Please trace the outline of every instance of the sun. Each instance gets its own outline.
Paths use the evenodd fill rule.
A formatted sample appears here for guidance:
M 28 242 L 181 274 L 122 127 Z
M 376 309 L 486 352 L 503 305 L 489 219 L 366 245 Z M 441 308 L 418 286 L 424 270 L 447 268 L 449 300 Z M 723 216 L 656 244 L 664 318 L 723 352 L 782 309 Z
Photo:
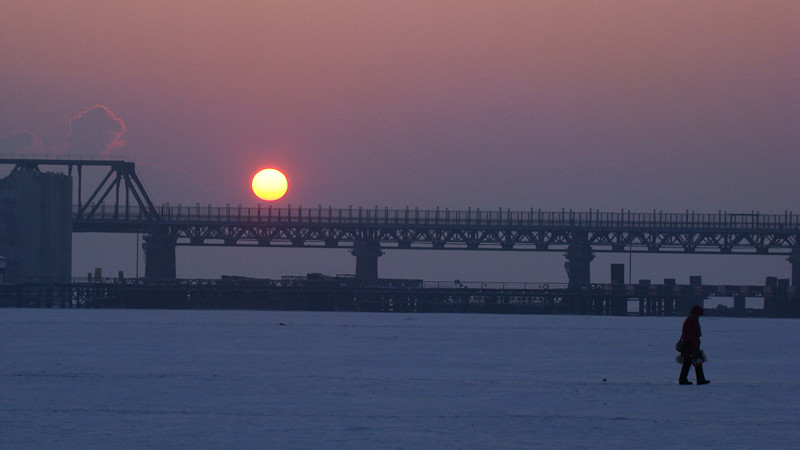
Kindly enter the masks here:
M 288 189 L 288 182 L 286 176 L 279 170 L 271 168 L 267 168 L 256 173 L 252 180 L 252 189 L 255 195 L 261 199 L 267 201 L 274 201 L 283 197 Z

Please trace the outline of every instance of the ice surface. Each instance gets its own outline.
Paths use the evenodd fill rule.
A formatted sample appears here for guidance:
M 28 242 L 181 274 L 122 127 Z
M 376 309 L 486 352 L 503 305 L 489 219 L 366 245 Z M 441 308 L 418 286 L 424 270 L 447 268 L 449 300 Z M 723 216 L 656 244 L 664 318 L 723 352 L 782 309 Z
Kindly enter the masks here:
M 683 318 L 634 317 L 230 311 L 1 309 L 2 359 L 0 363 L 0 448 L 531 448 L 536 447 L 783 448 L 800 446 L 800 320 L 701 318 L 709 386 L 678 386 L 674 347 Z

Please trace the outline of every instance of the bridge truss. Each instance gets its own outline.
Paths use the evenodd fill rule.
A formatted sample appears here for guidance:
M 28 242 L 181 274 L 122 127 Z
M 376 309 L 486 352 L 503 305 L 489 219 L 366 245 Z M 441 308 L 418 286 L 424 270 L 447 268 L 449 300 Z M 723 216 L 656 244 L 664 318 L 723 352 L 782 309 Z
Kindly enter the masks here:
M 595 252 L 643 252 L 735 254 L 790 254 L 800 251 L 800 215 L 789 212 L 781 214 L 739 213 L 651 212 L 551 211 L 531 210 L 525 211 L 468 209 L 464 210 L 437 209 L 433 210 L 373 208 L 280 208 L 269 206 L 245 207 L 182 206 L 154 205 L 135 172 L 135 163 L 118 160 L 99 160 L 44 158 L 0 158 L 0 164 L 15 164 L 14 170 L 39 170 L 39 166 L 66 166 L 68 175 L 77 177 L 77 202 L 73 210 L 73 232 L 116 232 L 157 233 L 175 239 L 176 245 L 213 246 L 270 246 L 335 248 L 352 246 L 359 241 L 378 242 L 382 248 L 417 249 L 540 251 L 563 251 L 572 244 L 587 245 Z M 83 169 L 88 166 L 109 168 L 106 174 L 87 199 L 83 198 Z
M 589 245 L 594 252 L 642 252 L 736 254 L 789 254 L 800 247 L 800 216 L 787 212 L 783 214 L 736 214 L 721 212 L 713 214 L 648 212 L 607 212 L 476 210 L 363 209 L 243 207 L 169 206 L 163 205 L 153 214 L 166 233 L 176 239 L 176 245 L 320 247 L 326 248 L 349 247 L 360 241 L 378 241 L 382 248 L 417 249 L 540 251 L 563 251 L 572 244 Z M 134 223 L 144 232 L 153 221 L 134 211 L 128 218 L 121 218 L 114 208 L 93 208 L 91 217 L 76 215 L 75 224 L 79 230 L 112 231 L 127 229 Z
M 160 218 L 156 209 L 135 171 L 135 163 L 118 160 L 93 160 L 66 158 L 51 158 L 0 158 L 0 164 L 14 164 L 12 171 L 41 171 L 39 166 L 59 166 L 67 168 L 67 175 L 72 177 L 77 188 L 77 204 L 74 209 L 74 219 L 78 222 L 90 222 L 101 217 L 124 221 L 137 220 L 155 224 Z M 84 176 L 83 171 L 84 167 L 99 167 L 108 168 L 107 173 L 88 198 L 83 199 Z
M 39 166 L 66 166 L 69 175 L 77 178 L 77 203 L 73 211 L 72 232 L 145 233 L 146 277 L 175 278 L 175 246 L 222 246 L 352 248 L 357 259 L 356 276 L 365 279 L 377 279 L 377 259 L 384 249 L 413 249 L 491 251 L 565 251 L 571 290 L 589 287 L 589 264 L 595 252 L 786 255 L 792 266 L 792 285 L 800 285 L 800 215 L 787 211 L 782 214 L 740 213 L 650 212 L 640 213 L 628 211 L 609 212 L 541 211 L 481 210 L 357 208 L 337 209 L 330 207 L 302 208 L 259 206 L 254 207 L 172 206 L 165 204 L 155 208 L 137 175 L 133 162 L 71 159 L 18 159 L 0 158 L 0 164 L 15 164 L 14 170 L 39 170 Z M 88 198 L 83 200 L 83 169 L 87 165 L 108 167 L 106 175 Z

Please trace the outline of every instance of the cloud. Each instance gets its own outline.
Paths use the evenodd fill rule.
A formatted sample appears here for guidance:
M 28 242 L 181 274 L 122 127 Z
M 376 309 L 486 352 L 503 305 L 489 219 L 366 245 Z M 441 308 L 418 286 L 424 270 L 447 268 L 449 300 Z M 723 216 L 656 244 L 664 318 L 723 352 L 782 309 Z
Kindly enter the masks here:
M 12 153 L 22 149 L 29 149 L 41 146 L 41 139 L 35 134 L 26 130 L 19 130 L 7 135 L 0 135 L 0 153 Z
M 70 120 L 70 130 L 66 138 L 66 144 L 69 151 L 84 154 L 108 154 L 112 149 L 126 145 L 123 138 L 126 128 L 122 120 L 106 107 L 101 105 L 96 105 L 81 112 Z

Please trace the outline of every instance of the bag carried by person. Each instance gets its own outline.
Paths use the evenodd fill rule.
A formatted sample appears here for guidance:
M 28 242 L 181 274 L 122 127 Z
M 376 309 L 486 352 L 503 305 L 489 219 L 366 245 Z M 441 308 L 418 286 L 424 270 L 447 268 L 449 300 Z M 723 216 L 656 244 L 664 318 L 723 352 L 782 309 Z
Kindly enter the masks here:
M 683 353 L 686 348 L 687 344 L 687 342 L 680 340 L 678 340 L 675 346 L 676 351 L 680 352 L 678 353 Z
M 692 364 L 696 366 L 698 366 L 708 361 L 705 352 L 702 350 L 698 350 L 693 353 L 692 358 Z

